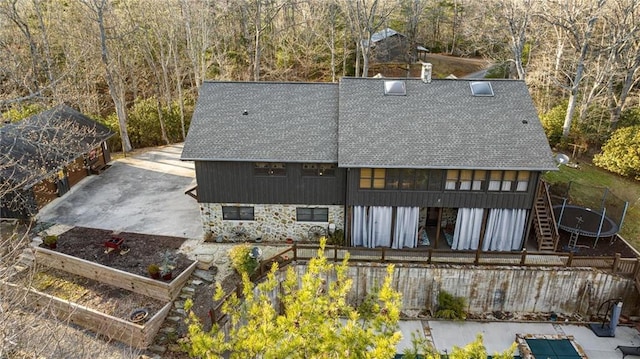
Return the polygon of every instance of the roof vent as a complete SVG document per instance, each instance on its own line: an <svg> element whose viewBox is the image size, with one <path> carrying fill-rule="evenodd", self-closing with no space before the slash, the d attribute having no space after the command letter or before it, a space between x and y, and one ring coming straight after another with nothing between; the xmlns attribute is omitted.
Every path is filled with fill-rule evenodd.
<svg viewBox="0 0 640 359"><path fill-rule="evenodd" d="M470 82L471 91L473 96L488 97L493 97L494 93L490 82L484 81L472 81L474 82Z"/></svg>
<svg viewBox="0 0 640 359"><path fill-rule="evenodd" d="M429 83L431 82L432 74L432 64L430 63L422 63L421 78L424 83Z"/></svg>
<svg viewBox="0 0 640 359"><path fill-rule="evenodd" d="M397 80L387 80L389 81L384 81L384 94L387 96L406 96L406 85L405 81Z"/></svg>

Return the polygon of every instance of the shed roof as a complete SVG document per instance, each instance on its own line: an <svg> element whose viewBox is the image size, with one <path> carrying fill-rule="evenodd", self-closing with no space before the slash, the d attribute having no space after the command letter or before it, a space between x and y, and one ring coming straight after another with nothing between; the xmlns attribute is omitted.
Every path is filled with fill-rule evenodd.
<svg viewBox="0 0 640 359"><path fill-rule="evenodd" d="M18 122L5 125L0 128L0 179L5 182L10 181L25 189L29 188L44 178L48 177L83 154L87 153L114 134L105 126L95 121L66 105L60 105L54 108L30 117Z"/></svg>
<svg viewBox="0 0 640 359"><path fill-rule="evenodd" d="M433 80L427 84L418 79L402 79L406 86L406 96L384 96L384 83L391 79L345 78L340 81L338 162L341 167L451 168L553 170L555 166L549 146L536 111L524 82L511 80L490 80L495 96L473 96L470 87L471 80Z"/></svg>
<svg viewBox="0 0 640 359"><path fill-rule="evenodd" d="M182 154L182 160L241 161L299 162L316 162L335 163L337 159L337 142L338 86L332 83L220 82L205 82L201 87L199 96Z"/></svg>

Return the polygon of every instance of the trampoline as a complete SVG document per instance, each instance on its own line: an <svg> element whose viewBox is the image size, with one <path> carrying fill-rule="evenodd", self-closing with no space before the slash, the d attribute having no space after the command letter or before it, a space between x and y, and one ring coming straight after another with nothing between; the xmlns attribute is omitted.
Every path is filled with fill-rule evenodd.
<svg viewBox="0 0 640 359"><path fill-rule="evenodd" d="M577 233L582 236L593 237L609 237L618 233L619 227L614 221L603 213L583 207L572 205L553 206L555 218L559 221L558 227L568 232Z"/></svg>

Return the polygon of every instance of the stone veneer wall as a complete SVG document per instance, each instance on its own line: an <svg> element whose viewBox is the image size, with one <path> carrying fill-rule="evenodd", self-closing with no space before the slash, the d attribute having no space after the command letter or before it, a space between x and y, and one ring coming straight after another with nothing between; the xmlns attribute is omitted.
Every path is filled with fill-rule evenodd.
<svg viewBox="0 0 640 359"><path fill-rule="evenodd" d="M247 239L254 239L261 236L264 241L278 241L292 238L297 241L307 240L309 228L317 225L327 229L330 223L334 224L336 229L344 230L344 207L339 205L330 205L326 206L318 205L309 206L305 205L259 204L239 204L201 203L201 212L204 233L211 232L214 239L221 235L227 240L231 240L236 227L243 227L247 234ZM328 208L328 222L296 222L296 208ZM223 220L222 206L241 206L254 207L254 221L240 220Z"/></svg>

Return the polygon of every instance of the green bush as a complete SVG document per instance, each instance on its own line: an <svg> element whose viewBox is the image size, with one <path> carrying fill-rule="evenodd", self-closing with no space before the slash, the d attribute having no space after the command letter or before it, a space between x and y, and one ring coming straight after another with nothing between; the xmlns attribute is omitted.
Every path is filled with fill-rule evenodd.
<svg viewBox="0 0 640 359"><path fill-rule="evenodd" d="M343 246L345 241L344 230L340 229L336 229L333 234L330 234L328 238L328 244L340 246Z"/></svg>
<svg viewBox="0 0 640 359"><path fill-rule="evenodd" d="M246 273L250 276L257 268L259 264L257 260L250 257L251 250L251 246L248 244L242 244L232 247L229 251L229 255L231 262L232 267L240 274Z"/></svg>
<svg viewBox="0 0 640 359"><path fill-rule="evenodd" d="M560 143L562 136L563 127L566 114L567 105L567 101L563 101L563 102L556 106L546 113L540 116L541 122L544 129L546 135L551 146L554 146Z"/></svg>
<svg viewBox="0 0 640 359"><path fill-rule="evenodd" d="M462 320L466 319L466 303L465 298L461 297L457 297L445 291L441 291L438 295L438 307L434 317L438 318L452 320Z"/></svg>
<svg viewBox="0 0 640 359"><path fill-rule="evenodd" d="M621 128L615 131L612 136L605 144L602 148L602 152L594 156L593 163L597 166L618 174L623 176L632 177L636 179L640 179L640 125Z"/></svg>
<svg viewBox="0 0 640 359"><path fill-rule="evenodd" d="M5 120L9 120L11 122L16 122L37 114L45 110L44 106L37 104L29 104L22 106L16 106L2 113L1 117Z"/></svg>

